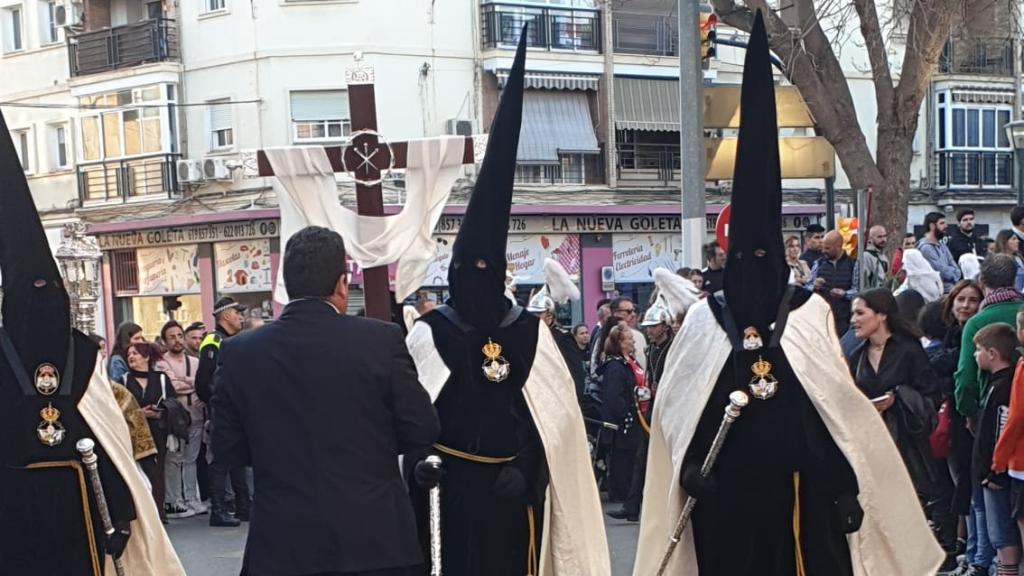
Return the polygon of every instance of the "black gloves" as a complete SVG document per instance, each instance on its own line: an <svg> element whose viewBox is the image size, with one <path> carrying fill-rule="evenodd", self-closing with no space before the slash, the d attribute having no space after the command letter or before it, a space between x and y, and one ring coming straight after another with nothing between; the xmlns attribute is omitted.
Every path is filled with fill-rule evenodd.
<svg viewBox="0 0 1024 576"><path fill-rule="evenodd" d="M113 534L108 537L105 548L105 552L116 559L121 557L125 549L131 534L129 523L117 523Z"/></svg>
<svg viewBox="0 0 1024 576"><path fill-rule="evenodd" d="M436 467L426 462L425 458L417 462L414 469L414 477L418 485L424 488L432 488L438 485L443 475L443 470L440 466Z"/></svg>
<svg viewBox="0 0 1024 576"><path fill-rule="evenodd" d="M713 473L709 473L708 476L702 476L700 472L701 465L697 462L683 463L680 478L680 486L691 496L698 499L712 497L717 491L717 487Z"/></svg>
<svg viewBox="0 0 1024 576"><path fill-rule="evenodd" d="M842 533L847 534L856 532L860 529L864 516L864 512L857 499L857 495L852 493L839 494L835 502L835 516L836 530Z"/></svg>
<svg viewBox="0 0 1024 576"><path fill-rule="evenodd" d="M524 495L526 491L526 480L523 474L517 467L510 465L505 465L500 472L494 484L493 489L494 494L500 498L515 498Z"/></svg>

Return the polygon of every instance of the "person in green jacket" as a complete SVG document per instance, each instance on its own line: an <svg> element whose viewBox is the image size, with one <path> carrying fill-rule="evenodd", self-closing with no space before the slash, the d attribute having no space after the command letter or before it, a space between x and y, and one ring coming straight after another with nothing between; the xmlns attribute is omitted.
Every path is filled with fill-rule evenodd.
<svg viewBox="0 0 1024 576"><path fill-rule="evenodd" d="M1002 254L990 254L982 263L979 279L984 291L984 297L981 310L964 325L958 368L955 374L955 387L954 391L957 410L972 421L979 411L986 384L980 377L980 372L974 357L975 347L973 339L976 333L986 326L997 323L1005 323L1015 327L1016 315L1021 306L1024 296L1015 289L1016 265L1012 257Z"/></svg>

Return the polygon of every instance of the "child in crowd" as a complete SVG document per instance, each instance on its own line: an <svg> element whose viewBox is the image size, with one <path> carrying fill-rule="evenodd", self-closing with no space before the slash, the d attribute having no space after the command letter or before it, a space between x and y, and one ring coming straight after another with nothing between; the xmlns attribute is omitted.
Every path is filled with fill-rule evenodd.
<svg viewBox="0 0 1024 576"><path fill-rule="evenodd" d="M980 482L983 488L986 519L989 539L997 553L998 565L997 576L1018 576L1018 565L1020 561L1020 544L1019 535L1014 518L1009 474L993 471L993 457L996 446L1007 420L1011 394L1013 370L1010 362L1018 342L1014 329L1007 324L995 323L982 328L974 337L976 350L974 355L980 369L990 373L987 390L978 422L974 447L972 473L975 481Z"/></svg>
<svg viewBox="0 0 1024 576"><path fill-rule="evenodd" d="M1024 540L1024 358L1017 363L1010 391L1009 414L995 449L992 464L992 472L999 474L1006 473L1009 477L1009 499L1012 517L1016 519L1017 528ZM1018 342L1024 347L1024 310L1020 310L1016 318Z"/></svg>

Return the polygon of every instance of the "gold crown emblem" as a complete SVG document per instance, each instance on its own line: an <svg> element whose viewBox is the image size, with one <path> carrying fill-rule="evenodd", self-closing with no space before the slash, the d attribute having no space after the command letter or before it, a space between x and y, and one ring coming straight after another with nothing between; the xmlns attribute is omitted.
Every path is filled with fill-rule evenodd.
<svg viewBox="0 0 1024 576"><path fill-rule="evenodd" d="M501 356L502 348L499 344L495 343L489 338L488 343L483 346L482 351L485 356L488 360L496 360Z"/></svg>
<svg viewBox="0 0 1024 576"><path fill-rule="evenodd" d="M758 361L752 364L751 369L758 377L763 377L767 375L771 372L772 365L768 362L763 360L760 356Z"/></svg>
<svg viewBox="0 0 1024 576"><path fill-rule="evenodd" d="M60 417L60 411L52 406L51 404L44 408L40 411L40 415L44 422L51 424L58 421Z"/></svg>

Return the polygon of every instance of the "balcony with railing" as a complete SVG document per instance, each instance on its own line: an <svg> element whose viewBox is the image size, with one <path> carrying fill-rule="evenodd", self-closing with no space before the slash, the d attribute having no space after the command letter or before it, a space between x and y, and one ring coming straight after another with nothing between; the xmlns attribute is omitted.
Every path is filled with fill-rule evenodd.
<svg viewBox="0 0 1024 576"><path fill-rule="evenodd" d="M487 3L482 6L482 40L484 48L513 48L517 45L523 25L529 24L527 43L529 48L557 51L575 51L596 53L601 51L601 29L599 10L563 8L550 8L498 3Z"/></svg>
<svg viewBox="0 0 1024 576"><path fill-rule="evenodd" d="M1009 38L973 37L950 37L939 60L939 73L954 75L975 75L1012 77L1014 72L1014 41Z"/></svg>
<svg viewBox="0 0 1024 576"><path fill-rule="evenodd" d="M78 186L80 205L128 201L141 198L172 197L178 190L176 162L181 154L160 154L155 155L87 164L80 164L77 168Z"/></svg>
<svg viewBox="0 0 1024 576"><path fill-rule="evenodd" d="M1012 152L983 151L942 151L935 154L937 181L938 188L962 190L980 190L1009 189L1013 186L1014 160Z"/></svg>
<svg viewBox="0 0 1024 576"><path fill-rule="evenodd" d="M164 18L155 18L137 23L75 34L69 34L67 40L68 44L71 76L75 77L100 73L156 62L179 60L178 35L175 21Z"/></svg>
<svg viewBox="0 0 1024 576"><path fill-rule="evenodd" d="M615 12L613 18L613 48L615 53L622 54L652 55L659 56L678 56L678 19L662 15L648 14L636 14Z"/></svg>
<svg viewBox="0 0 1024 576"><path fill-rule="evenodd" d="M626 184L664 186L679 182L681 166L679 145L648 143L624 143L620 142L617 146L618 177L621 184Z"/></svg>

